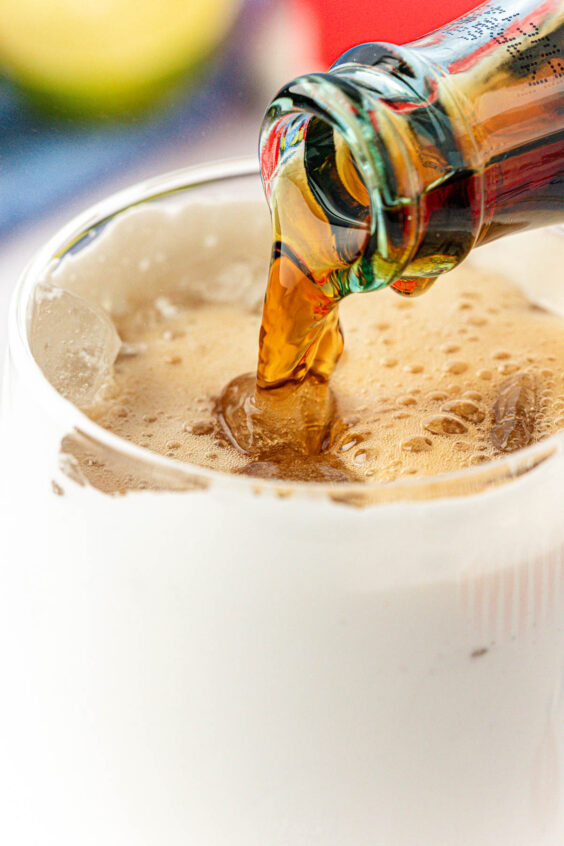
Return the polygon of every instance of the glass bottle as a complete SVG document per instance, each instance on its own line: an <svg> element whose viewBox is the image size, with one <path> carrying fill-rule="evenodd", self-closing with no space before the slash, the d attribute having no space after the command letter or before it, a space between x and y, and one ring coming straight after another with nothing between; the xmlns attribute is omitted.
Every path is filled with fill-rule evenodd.
<svg viewBox="0 0 564 846"><path fill-rule="evenodd" d="M327 73L304 74L284 87L270 104L261 131L260 152L263 181L271 207L282 165L290 156L301 156L309 190L318 206L316 213L331 224L337 251L345 229L365 226L368 232L359 255L333 274L332 284L339 298L351 292L373 290L389 285L405 295L420 293L440 274L457 266L474 247L511 232L564 221L564 0L492 0L443 28L407 46L368 42L346 52ZM365 187L365 203L350 191L350 180L337 162L335 137L343 138L357 173Z"/></svg>

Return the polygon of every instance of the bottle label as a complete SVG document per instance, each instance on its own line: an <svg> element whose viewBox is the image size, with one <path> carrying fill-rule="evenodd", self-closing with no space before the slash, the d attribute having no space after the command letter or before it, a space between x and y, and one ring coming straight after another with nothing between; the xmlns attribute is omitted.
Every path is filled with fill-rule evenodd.
<svg viewBox="0 0 564 846"><path fill-rule="evenodd" d="M493 0L412 45L424 48L426 56L451 74L461 73L471 69L488 56L497 53L496 66L506 63L512 77L524 81L528 88L557 83L564 75L564 4L559 0L551 0L541 3L524 0L503 3Z"/></svg>
<svg viewBox="0 0 564 846"><path fill-rule="evenodd" d="M442 28L441 34L455 33L458 39L473 43L478 42L483 43L488 41L492 38L496 38L498 34L503 34L513 22L519 19L519 12L509 10L500 4L488 3L465 16Z"/></svg>

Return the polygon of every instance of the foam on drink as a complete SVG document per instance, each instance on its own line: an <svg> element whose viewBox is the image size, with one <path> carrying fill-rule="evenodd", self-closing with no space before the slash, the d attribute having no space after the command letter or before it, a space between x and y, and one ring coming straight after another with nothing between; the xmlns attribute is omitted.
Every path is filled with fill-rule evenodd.
<svg viewBox="0 0 564 846"><path fill-rule="evenodd" d="M425 297L406 301L388 290L374 296L348 298L340 307L346 347L330 382L313 385L318 416L308 420L308 397L302 394L301 425L296 426L296 392L294 386L263 392L273 403L271 429L262 425L252 434L254 372L259 314L243 306L200 303L195 305L179 294L165 309L162 302L148 301L114 319L123 344L111 381L86 410L91 418L115 433L159 453L226 472L311 481L391 481L403 476L432 475L488 461L552 434L564 425L564 320L532 304L513 284L497 274L487 274L466 265L449 274L448 284L435 286ZM230 438L222 419L229 382L246 396L244 415ZM250 373L231 382L235 373ZM320 407L320 384L324 392Z"/></svg>

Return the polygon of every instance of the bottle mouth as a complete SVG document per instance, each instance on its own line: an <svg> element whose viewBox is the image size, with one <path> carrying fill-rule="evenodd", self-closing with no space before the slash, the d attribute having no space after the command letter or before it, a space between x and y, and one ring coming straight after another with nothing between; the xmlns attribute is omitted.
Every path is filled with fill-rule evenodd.
<svg viewBox="0 0 564 846"><path fill-rule="evenodd" d="M336 69L328 73L314 73L300 76L281 89L269 106L261 126L259 148L263 186L270 203L273 178L287 150L298 139L310 121L321 122L340 135L347 146L369 198L369 213L367 221L369 236L361 255L351 269L349 292L381 289L395 282L413 255L417 228L417 187L407 165L409 154L405 140L397 131L389 109L375 95L347 78L345 70ZM403 164L400 174L397 163Z"/></svg>

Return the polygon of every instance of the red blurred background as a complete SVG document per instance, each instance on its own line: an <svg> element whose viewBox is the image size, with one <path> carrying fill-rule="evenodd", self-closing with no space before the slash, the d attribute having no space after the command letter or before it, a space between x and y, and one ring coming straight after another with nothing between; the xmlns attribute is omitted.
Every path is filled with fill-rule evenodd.
<svg viewBox="0 0 564 846"><path fill-rule="evenodd" d="M467 12L481 4L475 0L401 0L358 0L346 2L342 0L293 0L295 17L302 19L303 25L307 26L315 41L313 51L323 68L329 67L344 51L357 44L372 41L381 41L403 44L420 37Z"/></svg>

